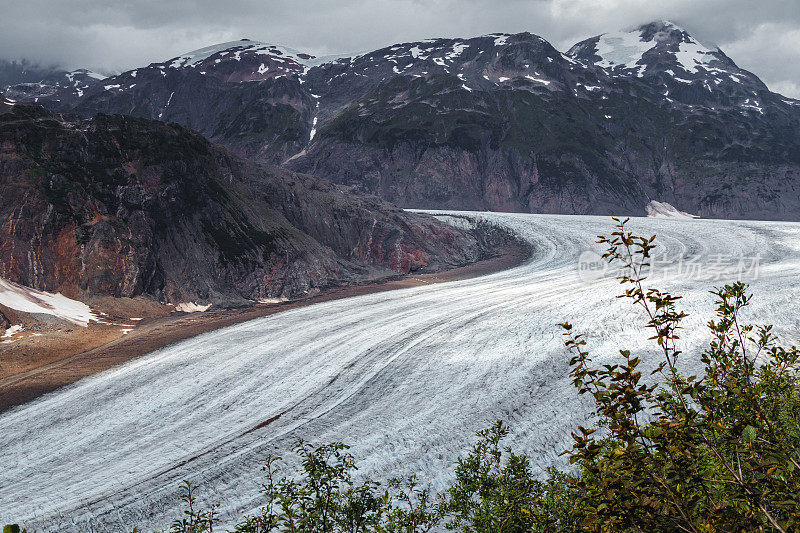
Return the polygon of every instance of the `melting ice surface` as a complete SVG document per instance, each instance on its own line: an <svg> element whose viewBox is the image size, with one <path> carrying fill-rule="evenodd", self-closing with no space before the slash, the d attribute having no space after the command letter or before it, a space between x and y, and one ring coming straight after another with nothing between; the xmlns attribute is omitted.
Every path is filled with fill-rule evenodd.
<svg viewBox="0 0 800 533"><path fill-rule="evenodd" d="M557 323L566 320L585 333L597 364L608 363L622 346L642 356L645 376L657 359L637 310L615 296L621 290L616 280L604 278L585 283L578 275L578 258L587 250L601 251L594 237L614 230L608 217L556 216L487 213L475 215L513 230L533 245L533 256L522 266L480 278L362 296L295 309L189 339L0 414L0 486L14 488L0 492L0 523L18 522L35 531L122 531L137 524L142 531L160 531L179 515L179 483L186 478L196 484L200 503L219 502L224 524L259 506L260 468L268 452L291 458L289 450L298 435L316 444L341 440L351 445L362 473L381 479L418 472L440 489L451 479L455 458L469 448L475 432L502 418L511 426L514 446L528 455L538 473L550 465L565 466L561 452L571 445L570 431L587 422L590 405L577 397L568 377L568 359ZM800 225L791 223L640 218L630 221L632 231L659 236L660 253L677 263L684 257L760 257L758 279L749 279L755 296L748 319L782 325L778 333L788 345L799 342L800 319L794 311L800 294ZM681 305L690 313L682 339L687 353L681 362L687 372L699 371L698 348L709 341L703 325L714 313L708 287L731 280L698 279L678 273L661 278L658 286L684 296Z"/></svg>

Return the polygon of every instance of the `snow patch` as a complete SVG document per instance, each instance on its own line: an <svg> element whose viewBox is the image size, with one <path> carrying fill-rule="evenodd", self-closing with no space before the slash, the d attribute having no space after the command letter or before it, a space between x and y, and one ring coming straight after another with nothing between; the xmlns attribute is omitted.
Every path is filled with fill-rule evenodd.
<svg viewBox="0 0 800 533"><path fill-rule="evenodd" d="M316 134L317 129L316 128L318 118L316 115L313 119L312 123L312 127L310 133L309 143L313 140Z"/></svg>
<svg viewBox="0 0 800 533"><path fill-rule="evenodd" d="M445 58L451 60L461 55L464 50L469 47L469 44L459 43L452 46L452 51L446 54Z"/></svg>
<svg viewBox="0 0 800 533"><path fill-rule="evenodd" d="M545 85L549 85L552 81L540 78L538 78L530 75L526 75L525 78L529 80L544 84Z"/></svg>
<svg viewBox="0 0 800 533"><path fill-rule="evenodd" d="M604 68L623 66L627 68L635 68L645 52L649 51L655 43L642 41L640 32L622 32L606 34L601 35L596 46L596 53L602 60L597 64Z"/></svg>
<svg viewBox="0 0 800 533"><path fill-rule="evenodd" d="M508 35L501 35L497 37L496 37L494 41L494 46L502 46L506 44L507 43Z"/></svg>
<svg viewBox="0 0 800 533"><path fill-rule="evenodd" d="M763 108L758 100L747 98L741 105L741 107L752 109L763 115L764 113Z"/></svg>
<svg viewBox="0 0 800 533"><path fill-rule="evenodd" d="M668 203L651 200L646 207L647 216L654 218L670 218L691 219L698 218L698 216L677 210L675 207Z"/></svg>
<svg viewBox="0 0 800 533"><path fill-rule="evenodd" d="M86 327L90 321L99 321L98 317L93 313L90 307L82 302L68 298L59 293L54 294L34 289L0 278L0 304L22 312L37 314L48 314L77 325Z"/></svg>
<svg viewBox="0 0 800 533"><path fill-rule="evenodd" d="M415 46L411 48L410 47L409 52L414 59L418 58L422 54L422 50L417 46ZM425 59L425 57L422 58Z"/></svg>
<svg viewBox="0 0 800 533"><path fill-rule="evenodd" d="M678 63L685 71L695 73L699 71L698 66L706 64L714 58L711 54L711 51L693 39L689 38L688 42L684 41L679 44L679 51L674 53Z"/></svg>
<svg viewBox="0 0 800 533"><path fill-rule="evenodd" d="M261 298L257 300L259 303L266 304L276 304L286 302L288 301L288 298L284 297L277 297L273 298Z"/></svg>
<svg viewBox="0 0 800 533"><path fill-rule="evenodd" d="M13 325L6 329L5 332L0 338L8 338L24 330L23 326L19 325Z"/></svg>
<svg viewBox="0 0 800 533"><path fill-rule="evenodd" d="M196 312L204 312L210 308L212 304L203 305L193 302L186 302L175 305L175 310L181 312L191 313Z"/></svg>

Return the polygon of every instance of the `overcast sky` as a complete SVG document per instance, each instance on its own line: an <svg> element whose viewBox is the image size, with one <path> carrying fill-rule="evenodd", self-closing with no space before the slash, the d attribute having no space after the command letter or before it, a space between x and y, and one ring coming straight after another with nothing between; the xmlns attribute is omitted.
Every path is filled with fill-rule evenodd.
<svg viewBox="0 0 800 533"><path fill-rule="evenodd" d="M562 51L586 37L659 19L672 20L690 31L699 40L719 45L740 67L753 71L773 90L800 99L800 0L293 0L0 0L0 56L11 60L20 58L72 68L85 67L107 72L124 70L175 56L214 43L245 38L279 44L316 54L357 52L375 49L389 44L433 37L467 37L496 32L512 33L526 31L540 35Z"/></svg>

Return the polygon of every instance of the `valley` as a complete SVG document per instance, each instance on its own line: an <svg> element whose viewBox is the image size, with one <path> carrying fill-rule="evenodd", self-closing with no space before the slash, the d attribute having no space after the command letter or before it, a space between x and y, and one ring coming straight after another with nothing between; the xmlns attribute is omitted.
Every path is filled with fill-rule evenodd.
<svg viewBox="0 0 800 533"><path fill-rule="evenodd" d="M395 276L389 280L324 290L314 295L270 303L259 303L233 308L210 308L203 312L176 312L174 308L141 298L130 300L107 298L99 300L101 305L110 305L127 315L120 317L105 316L103 323L92 322L82 327L62 323L48 324L41 320L42 315L27 315L27 322L20 331L7 330L7 334L0 343L0 412L82 379L179 341L235 324L316 303L386 291L472 278L517 266L528 258L530 250L521 243L510 242L499 247L494 256L468 265L438 272ZM23 322L9 308L3 308L3 313L17 324ZM145 316L130 318L132 313Z"/></svg>
<svg viewBox="0 0 800 533"><path fill-rule="evenodd" d="M548 0L525 3L430 4L431 21L383 14L380 3L349 6L325 2L310 9L255 3L132 2L99 7L16 3L0 16L0 525L5 533L208 533L222 530L311 532L484 531L793 531L800 527L800 378L800 315L800 86L796 80L800 10L792 1L713 8L713 1L666 6ZM679 297L629 287L628 297L602 253L627 261L633 245L648 258L646 285ZM285 458L276 477L308 474L308 487L287 480L263 486L272 455ZM510 428L504 453L482 432L499 420ZM404 493L397 479L414 479L437 495L434 514L424 491ZM276 489L286 495L257 521L241 525ZM298 438L308 443L306 461L296 458ZM642 240L617 231L615 216ZM775 328L740 330L742 321ZM241 36L303 44L296 48ZM347 453L358 465L351 485Z"/></svg>

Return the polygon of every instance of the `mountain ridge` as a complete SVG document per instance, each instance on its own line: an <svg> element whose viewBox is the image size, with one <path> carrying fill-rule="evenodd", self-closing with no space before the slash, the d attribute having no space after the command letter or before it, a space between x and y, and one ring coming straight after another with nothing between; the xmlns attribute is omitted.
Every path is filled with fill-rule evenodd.
<svg viewBox="0 0 800 533"><path fill-rule="evenodd" d="M709 217L798 219L800 212L796 181L800 173L800 109L797 101L773 93L753 74L741 69L719 49L706 47L679 26L661 20L627 32L589 37L563 54L544 39L531 33L493 34L471 38L435 39L397 44L349 57L321 59L260 42L232 41L121 74L82 90L65 88L41 102L53 109L81 114L120 113L180 123L250 159L280 165L373 193L404 207L475 209L535 212L644 215L650 201L668 202L683 211Z"/></svg>

